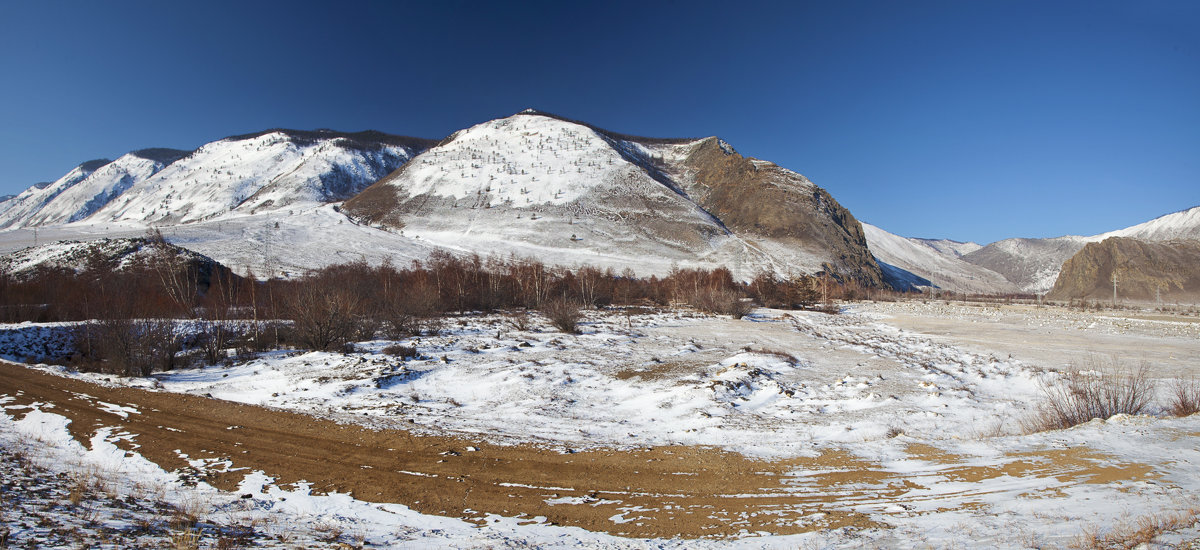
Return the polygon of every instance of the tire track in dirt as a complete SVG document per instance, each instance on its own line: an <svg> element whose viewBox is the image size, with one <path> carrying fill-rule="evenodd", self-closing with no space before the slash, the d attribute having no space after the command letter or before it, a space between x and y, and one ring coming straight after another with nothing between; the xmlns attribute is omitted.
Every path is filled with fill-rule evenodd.
<svg viewBox="0 0 1200 550"><path fill-rule="evenodd" d="M708 448L674 447L565 453L531 446L498 446L456 438L417 435L397 430L372 430L288 412L182 394L105 387L0 362L0 393L15 398L6 404L9 414L21 416L20 406L41 403L44 410L69 418L71 435L86 447L97 429L108 426L135 435L132 441L112 441L118 446L135 451L168 471L193 472L180 452L192 459L229 460L233 467L262 471L284 485L306 480L315 491L347 493L363 501L401 503L421 512L483 521L487 513L513 517L545 517L547 522L626 536L647 537L718 537L763 531L782 534L843 527L868 527L874 525L866 516L791 495L786 480L787 463L752 460L741 455ZM234 490L246 471L198 473L201 479L221 489ZM124 417L100 402L138 409Z"/></svg>
<svg viewBox="0 0 1200 550"><path fill-rule="evenodd" d="M943 510L977 508L1001 492L1010 498L1088 483L1107 483L1156 477L1149 465L1113 462L1112 457L1086 449L1054 450L1009 454L986 463L943 452L929 445L908 445L907 455L927 465L918 472L896 472L845 451L832 450L816 457L763 462L719 449L676 446L625 450L604 449L570 453L527 445L499 446L461 438L418 435L398 430L373 430L296 413L182 394L102 386L0 362L0 394L13 398L3 405L8 414L19 416L35 407L69 418L71 435L86 447L98 428L135 435L131 440L110 439L115 445L142 455L167 470L197 477L221 489L234 491L246 472L259 469L284 486L306 481L314 491L347 493L363 501L400 503L421 512L483 522L489 514L533 519L617 535L643 537L727 537L763 532L787 534L825 529L883 527L868 516L918 508ZM191 460L228 461L236 471L218 467L197 472L180 454ZM939 483L973 483L950 492Z"/></svg>

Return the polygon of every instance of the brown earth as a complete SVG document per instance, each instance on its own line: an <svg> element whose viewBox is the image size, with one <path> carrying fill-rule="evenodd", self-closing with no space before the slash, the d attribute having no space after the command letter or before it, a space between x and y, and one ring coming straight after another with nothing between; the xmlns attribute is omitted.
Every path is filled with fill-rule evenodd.
<svg viewBox="0 0 1200 550"><path fill-rule="evenodd" d="M866 238L860 223L826 191L800 175L770 163L753 161L725 147L715 138L707 138L697 145L683 164L694 173L695 183L688 191L694 200L726 225L740 234L758 235L792 242L798 247L824 251L838 259L835 273L847 275L869 286L883 286L882 272L867 247Z"/></svg>
<svg viewBox="0 0 1200 550"><path fill-rule="evenodd" d="M1178 301L1194 303L1200 298L1200 241L1189 240L1154 242L1128 238L1112 237L1098 243L1089 243L1064 263L1053 288L1047 295L1048 299L1059 300L1079 299L1108 301L1113 299L1113 274L1116 274L1117 299L1123 301L1154 301L1159 299L1169 302Z"/></svg>
<svg viewBox="0 0 1200 550"><path fill-rule="evenodd" d="M182 394L107 387L45 373L0 362L0 394L15 398L4 405L8 413L19 417L35 407L69 418L71 434L86 447L98 427L113 426L136 437L113 442L171 471L188 474L223 489L234 490L246 471L198 471L181 458L229 460L234 468L262 471L284 486L306 480L316 492L344 492L364 501L401 503L421 512L484 522L487 514L529 518L544 516L547 522L630 537L726 537L762 532L785 534L835 528L883 527L852 507L868 507L876 513L894 504L936 501L939 509L978 508L987 492L1001 489L989 484L943 496L912 493L946 480L979 482L1004 477L1039 477L1060 488L1081 483L1112 483L1158 477L1148 465L1115 462L1112 457L1086 449L1012 453L990 464L964 465L957 456L928 445L909 446L909 455L928 464L927 472L900 474L845 451L832 450L815 457L763 462L718 449L676 446L623 450L605 449L575 452L524 445L499 446L458 438L418 435L399 430L374 430L283 411ZM106 411L102 402L137 408L126 418Z"/></svg>

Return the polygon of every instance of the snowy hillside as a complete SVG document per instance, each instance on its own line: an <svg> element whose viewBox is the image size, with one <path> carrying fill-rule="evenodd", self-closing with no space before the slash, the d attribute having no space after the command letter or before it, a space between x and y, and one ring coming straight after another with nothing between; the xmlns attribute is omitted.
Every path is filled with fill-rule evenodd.
<svg viewBox="0 0 1200 550"><path fill-rule="evenodd" d="M1179 212L1171 213L1141 224L1091 237L1092 242L1098 242L1110 237L1128 237L1153 241L1161 241L1183 239L1200 239L1200 205Z"/></svg>
<svg viewBox="0 0 1200 550"><path fill-rule="evenodd" d="M137 150L112 162L100 161L85 164L43 189L36 186L0 205L0 227L44 227L83 221L93 223L123 222L139 227L193 222L230 213L248 213L312 206L348 198L393 171L429 145L429 141L370 132L345 134L328 131L303 132L286 130L277 130L233 137L209 143L190 153L164 149Z"/></svg>
<svg viewBox="0 0 1200 550"><path fill-rule="evenodd" d="M1074 236L1065 236L1047 239L1030 239L1024 238L1008 239L989 244L979 250L964 256L964 260L995 271L1017 286L1021 292L1032 293L1044 293L1052 288L1064 262L1081 249L1093 238Z"/></svg>
<svg viewBox="0 0 1200 550"><path fill-rule="evenodd" d="M1053 287L1064 263L1089 243L1098 243L1110 237L1127 237L1150 241L1164 241L1184 239L1200 239L1200 206L1159 217L1153 220L1126 228L1092 236L1068 236L1046 239L1008 239L992 243L977 251L965 255L964 260L1000 273L1024 292L1045 293Z"/></svg>
<svg viewBox="0 0 1200 550"><path fill-rule="evenodd" d="M204 145L188 156L170 165L153 177L138 183L90 217L91 222L132 222L140 224L173 224L193 222L235 211L247 213L340 200L352 195L403 164L417 152L414 147L382 144L375 148L356 148L343 137L332 134L328 139L310 140L297 139L285 131L275 131L242 139L231 138Z"/></svg>
<svg viewBox="0 0 1200 550"><path fill-rule="evenodd" d="M0 203L0 228L26 225L21 222L28 217L36 215L51 202L61 194L89 177L94 173L111 162L105 158L86 162L76 167L55 182L35 184L21 193Z"/></svg>
<svg viewBox="0 0 1200 550"><path fill-rule="evenodd" d="M65 240L22 249L0 258L0 267L7 276L18 280L30 278L40 269L61 270L79 272L95 268L122 270L134 266L146 266L152 256L160 252L147 238L141 237L125 238L105 238L88 241L77 241ZM213 260L188 249L167 244L167 250L187 263L208 266L216 265Z"/></svg>
<svg viewBox="0 0 1200 550"><path fill-rule="evenodd" d="M537 257L551 263L632 267L642 273L667 271L671 265L727 266L746 279L759 270L816 272L830 263L851 276L879 281L878 267L868 258L857 222L820 189L801 176L768 163L746 159L715 138L692 140L655 140L622 136L543 113L526 111L510 117L489 121L458 132L345 204L345 211L358 220L445 248L465 252L512 254ZM727 204L711 197L721 198L716 177L702 182L706 167L694 161L716 148L741 169L774 177L770 182L753 180L757 187L773 186L792 200L777 200L788 208L787 223L806 239L744 231L717 214ZM820 208L833 209L846 215L837 216ZM832 250L826 243L835 242L842 249Z"/></svg>
<svg viewBox="0 0 1200 550"><path fill-rule="evenodd" d="M41 226L74 222L88 217L133 186L153 176L170 163L186 155L185 151L157 149L129 153L99 168L84 178L69 185L53 185L42 190L31 203L38 205L36 209L15 209L7 211L0 219L4 225Z"/></svg>
<svg viewBox="0 0 1200 550"><path fill-rule="evenodd" d="M1004 293L1018 291L1015 286L998 273L984 267L969 263L961 259L962 255L980 249L981 245L947 240L922 239L901 237L864 222L862 225L871 251L878 260L928 280L941 289L956 292L983 293Z"/></svg>

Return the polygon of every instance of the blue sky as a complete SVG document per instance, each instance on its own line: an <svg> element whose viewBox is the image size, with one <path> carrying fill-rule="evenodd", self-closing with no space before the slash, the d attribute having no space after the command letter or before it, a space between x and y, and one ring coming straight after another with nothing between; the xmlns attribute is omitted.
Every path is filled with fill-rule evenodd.
<svg viewBox="0 0 1200 550"><path fill-rule="evenodd" d="M401 2L2 2L0 19L0 193L15 193L35 182L55 179L80 162L146 147L192 148L221 137L275 127L381 131L435 138L475 123L534 107L624 133L668 137L719 135L745 155L763 158L800 172L827 189L860 219L902 235L988 242L1004 238L1100 233L1200 204L1200 2L661 2L547 3Z"/></svg>

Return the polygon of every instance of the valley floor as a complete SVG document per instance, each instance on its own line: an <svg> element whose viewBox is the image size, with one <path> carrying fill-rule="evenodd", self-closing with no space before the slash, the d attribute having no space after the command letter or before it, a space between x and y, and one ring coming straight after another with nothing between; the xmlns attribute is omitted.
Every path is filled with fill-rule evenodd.
<svg viewBox="0 0 1200 550"><path fill-rule="evenodd" d="M0 522L14 547L53 547L52 529L66 529L89 541L126 540L134 527L159 540L189 532L213 548L234 529L245 538L225 543L305 547L319 541L365 547L486 546L689 547L1062 547L1086 542L1085 535L1119 537L1153 523L1159 545L1196 544L1200 461L1200 417L1120 416L1059 431L1025 434L1022 426L1062 368L1102 363L1148 364L1165 400L1170 379L1199 375L1200 325L1196 318L1032 307L903 302L854 304L841 315L761 309L741 321L680 311L591 311L580 335L559 334L536 318L524 331L505 314L451 317L439 335L405 340L420 356L406 360L382 352L392 341L361 342L352 353L277 352L232 365L166 372L141 381L69 372L60 367L0 365L0 443L8 464L26 464L32 480L65 486L40 498L9 482L0 491L7 510ZM107 492L147 510L185 507L197 520L184 525L116 506L95 505L83 520L66 484L84 474L103 478ZM0 327L0 351L13 360L25 358L62 335L54 327L25 324Z"/></svg>

